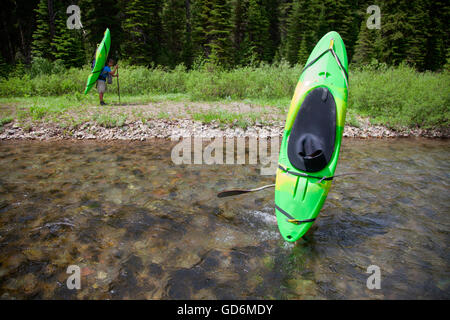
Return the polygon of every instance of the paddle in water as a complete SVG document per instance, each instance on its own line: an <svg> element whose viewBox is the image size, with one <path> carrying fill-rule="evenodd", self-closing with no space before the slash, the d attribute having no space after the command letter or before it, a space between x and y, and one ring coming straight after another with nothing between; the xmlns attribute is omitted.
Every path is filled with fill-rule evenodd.
<svg viewBox="0 0 450 320"><path fill-rule="evenodd" d="M272 185L266 185L258 188L250 189L236 189L226 190L222 191L217 194L217 197L221 198L238 195L246 193L255 192L263 190L267 188L270 188L275 186L275 184L270 184Z"/></svg>
<svg viewBox="0 0 450 320"><path fill-rule="evenodd" d="M217 197L221 198L233 196L247 193L260 191L266 189L266 188L270 188L275 186L275 184L269 184L271 185L267 185L260 187L252 189L234 189L226 190L222 191L217 194ZM299 175L317 179L320 184L323 181L332 180L337 177L340 177L350 175L357 175L362 173L360 172L349 172L351 173L347 173L337 174L333 176L329 177L317 177L306 175ZM280 168L283 169L285 168Z"/></svg>

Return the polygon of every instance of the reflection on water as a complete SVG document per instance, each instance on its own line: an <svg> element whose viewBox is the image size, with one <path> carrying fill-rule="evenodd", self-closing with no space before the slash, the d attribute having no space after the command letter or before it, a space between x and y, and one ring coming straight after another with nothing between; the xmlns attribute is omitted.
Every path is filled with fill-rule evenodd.
<svg viewBox="0 0 450 320"><path fill-rule="evenodd" d="M415 139L397 140L345 140L337 172L364 171L359 175L336 179L325 205L306 242L302 240L295 245L284 242L278 232L274 216L273 190L221 199L216 198L217 191L238 186L252 187L273 183L274 176L260 176L260 167L248 165L173 165L170 159L171 143L159 140L146 143L96 143L0 142L0 297L4 299L18 298L109 299L252 298L285 299L334 298L450 298L449 241L450 222L449 209L450 142ZM66 285L68 265L79 265L82 275L81 290L68 290ZM368 265L381 267L381 290L369 290L366 286Z"/></svg>

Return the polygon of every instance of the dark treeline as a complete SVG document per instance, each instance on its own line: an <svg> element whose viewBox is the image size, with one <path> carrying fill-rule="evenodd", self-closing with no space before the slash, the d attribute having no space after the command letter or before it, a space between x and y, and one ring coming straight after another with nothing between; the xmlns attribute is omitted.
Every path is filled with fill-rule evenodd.
<svg viewBox="0 0 450 320"><path fill-rule="evenodd" d="M405 62L421 71L441 69L449 59L449 29L446 24L450 19L450 7L446 0L412 0L408 1L390 0L379 1L353 0L116 0L3 0L1 8L1 53L0 62L2 70L24 67L39 59L47 61L56 61L67 67L78 67L90 61L97 44L101 39L106 28L110 27L112 38L112 56L138 65L173 67L181 63L189 68L206 61L227 67L285 60L292 64L304 63L318 39L331 29L339 32L345 41L350 61L358 66L375 61L395 65ZM69 14L65 12L70 4L77 4L81 10L81 20L85 31L67 28L66 24ZM365 11L373 3L381 8L381 29L367 29L366 22L370 15Z"/></svg>

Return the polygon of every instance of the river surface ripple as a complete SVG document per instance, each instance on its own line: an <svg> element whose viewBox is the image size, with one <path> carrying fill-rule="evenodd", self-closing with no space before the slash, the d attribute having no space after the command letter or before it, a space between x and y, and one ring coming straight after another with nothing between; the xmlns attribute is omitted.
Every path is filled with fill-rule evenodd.
<svg viewBox="0 0 450 320"><path fill-rule="evenodd" d="M219 200L216 195L219 190L237 187L249 188L273 183L275 176L261 176L259 165L174 165L171 160L172 141L156 140L144 143L54 142L0 142L0 298L5 299L233 299L341 299L450 298L449 238L450 226L449 180L450 176L450 142L445 140L407 139L377 140L360 140L344 139L337 173L358 171L362 174L335 179L327 200L306 241L302 240L295 245L284 242L278 232L274 215L273 189ZM69 290L66 285L68 265L78 265L81 271L81 290ZM379 266L381 274L381 289L369 290L366 285L369 265Z"/></svg>

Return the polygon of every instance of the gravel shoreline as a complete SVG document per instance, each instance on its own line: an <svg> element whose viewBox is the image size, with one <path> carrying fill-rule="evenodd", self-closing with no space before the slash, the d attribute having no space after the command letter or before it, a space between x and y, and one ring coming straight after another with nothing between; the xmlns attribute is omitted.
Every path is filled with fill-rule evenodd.
<svg viewBox="0 0 450 320"><path fill-rule="evenodd" d="M0 130L0 140L98 140L102 141L117 140L127 140L142 141L154 138L162 138L167 139L181 137L211 138L218 137L250 137L265 138L275 136L282 136L283 132L284 122L275 122L263 125L259 123L244 129L238 127L226 126L215 121L207 124L187 119L170 120L160 119L153 119L145 122L137 121L126 122L122 127L106 128L99 125L95 121L86 122L74 128L63 128L54 123L36 123L30 126L23 127L17 122L12 122L4 125ZM344 132L344 137L359 138L386 138L409 137L444 138L450 138L450 128L439 130L407 129L399 130L392 130L382 126L371 126L367 120L358 127L346 125Z"/></svg>

